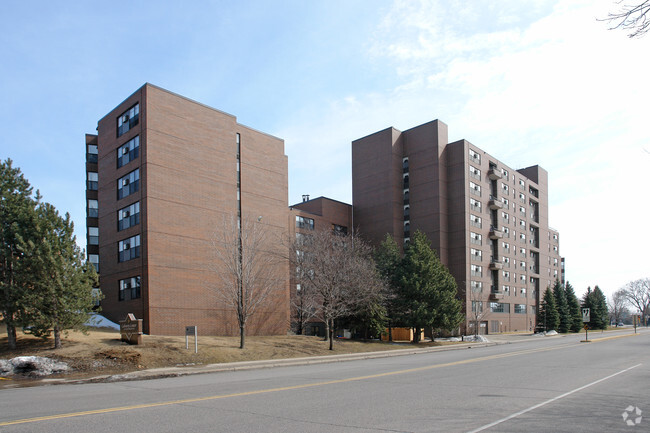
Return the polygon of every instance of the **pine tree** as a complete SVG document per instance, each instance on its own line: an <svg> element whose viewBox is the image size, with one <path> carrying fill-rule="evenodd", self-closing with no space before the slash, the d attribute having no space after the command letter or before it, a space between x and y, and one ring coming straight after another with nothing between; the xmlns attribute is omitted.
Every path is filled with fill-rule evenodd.
<svg viewBox="0 0 650 433"><path fill-rule="evenodd" d="M606 298L597 285L593 290L589 286L582 300L582 308L590 308L590 316L589 329L606 329L608 322L608 310L606 302Z"/></svg>
<svg viewBox="0 0 650 433"><path fill-rule="evenodd" d="M400 326L400 319L396 305L398 288L398 272L402 259L399 247L390 234L387 234L385 239L379 246L375 252L374 257L376 266L379 274L386 283L386 291L384 305L388 328L389 336L389 341L392 341L392 327L396 326Z"/></svg>
<svg viewBox="0 0 650 433"><path fill-rule="evenodd" d="M29 268L32 282L32 289L27 294L25 315L30 325L29 332L41 337L46 337L53 333L55 348L61 348L61 333L71 329L84 330L95 301L92 289L96 282L97 276L93 265L83 261L83 253L76 243L69 214L62 218L54 207L46 202L37 207L37 219L33 239L20 245L26 251L25 262Z"/></svg>
<svg viewBox="0 0 650 433"><path fill-rule="evenodd" d="M580 332L583 326L581 310L580 303L577 297L571 284L567 281L565 285L565 294L567 302L569 312L570 320L570 330L573 332Z"/></svg>
<svg viewBox="0 0 650 433"><path fill-rule="evenodd" d="M36 202L32 197L32 188L19 169L12 166L12 161L8 159L0 163L0 310L1 321L6 325L9 349L16 349L16 329L25 324L22 314L25 294L29 287L28 275L24 270L24 253L18 245L30 236L30 224L34 219Z"/></svg>
<svg viewBox="0 0 650 433"><path fill-rule="evenodd" d="M569 311L565 290L564 288L557 278L552 289L553 293L556 303L556 308L559 315L559 321L558 332L562 333L566 333L569 331L571 324L571 317Z"/></svg>
<svg viewBox="0 0 650 433"><path fill-rule="evenodd" d="M559 328L560 318L556 307L555 298L551 289L547 288L543 297L542 304L537 317L537 328L547 331L552 330L556 330Z"/></svg>
<svg viewBox="0 0 650 433"><path fill-rule="evenodd" d="M431 249L429 241L424 233L417 231L412 237L399 270L399 291L396 304L405 325L414 328L414 343L419 342L421 329L428 327L454 329L462 320L461 303L457 298L457 287L454 279L438 258L435 251Z"/></svg>

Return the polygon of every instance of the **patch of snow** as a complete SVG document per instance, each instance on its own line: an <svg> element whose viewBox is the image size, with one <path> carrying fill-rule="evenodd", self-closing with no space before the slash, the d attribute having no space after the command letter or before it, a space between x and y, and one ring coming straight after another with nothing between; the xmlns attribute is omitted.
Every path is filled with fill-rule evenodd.
<svg viewBox="0 0 650 433"><path fill-rule="evenodd" d="M547 337L549 335L558 335L558 333L554 330L549 330L551 331L547 331L546 333Z"/></svg>
<svg viewBox="0 0 650 433"><path fill-rule="evenodd" d="M489 342L489 341L485 336L481 335L468 335L470 336L465 336L463 337L463 341L468 342Z"/></svg>
<svg viewBox="0 0 650 433"><path fill-rule="evenodd" d="M35 356L20 356L7 360L0 360L0 375L4 376L16 374L20 374L39 377L67 371L70 369L66 363L57 361L47 358Z"/></svg>
<svg viewBox="0 0 650 433"><path fill-rule="evenodd" d="M85 325L91 327L96 327L109 328L119 330L120 328L119 324L117 324L107 319L103 316L96 313L92 313L90 318Z"/></svg>

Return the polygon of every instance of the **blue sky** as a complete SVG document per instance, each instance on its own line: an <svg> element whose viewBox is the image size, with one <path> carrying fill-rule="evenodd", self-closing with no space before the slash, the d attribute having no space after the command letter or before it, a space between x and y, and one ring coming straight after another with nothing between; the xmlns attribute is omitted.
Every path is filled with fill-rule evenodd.
<svg viewBox="0 0 650 433"><path fill-rule="evenodd" d="M608 31L606 23L596 21L613 7L613 1L392 1L291 1L191 2L149 1L118 3L93 2L7 1L0 4L0 92L1 159L10 157L48 201L74 218L79 244L85 244L84 163L84 133L94 133L98 119L147 81L237 116L239 122L283 138L289 161L289 203L298 202L303 193L351 202L350 141L390 126L403 130L437 118L449 125L449 140L466 139L515 168L538 164L549 171L550 223L561 232L561 254L567 258L567 276L579 294L596 283L609 294L631 280L649 276L646 217L650 212L646 174L650 161L648 137L648 89L650 37L630 41L622 31Z"/></svg>

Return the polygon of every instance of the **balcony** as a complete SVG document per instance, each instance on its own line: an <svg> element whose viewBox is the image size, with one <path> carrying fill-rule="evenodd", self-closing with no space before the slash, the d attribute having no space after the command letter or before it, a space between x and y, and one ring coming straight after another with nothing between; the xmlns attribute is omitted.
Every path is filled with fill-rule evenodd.
<svg viewBox="0 0 650 433"><path fill-rule="evenodd" d="M490 294L490 300L500 300L504 298L504 293L500 291L496 290L493 290Z"/></svg>
<svg viewBox="0 0 650 433"><path fill-rule="evenodd" d="M499 230L495 227L491 227L489 233L489 238L493 240L500 239L504 238L503 237L503 232Z"/></svg>
<svg viewBox="0 0 650 433"><path fill-rule="evenodd" d="M489 269L493 271L498 270L502 270L503 268L503 262L502 262L499 260L492 257L489 265Z"/></svg>
<svg viewBox="0 0 650 433"><path fill-rule="evenodd" d="M504 205L502 201L497 198L493 196L490 196L490 199L488 203L488 207L493 210L498 210L503 209Z"/></svg>
<svg viewBox="0 0 650 433"><path fill-rule="evenodd" d="M490 168L487 173L489 178L492 180L498 180L502 179L502 172L495 168Z"/></svg>

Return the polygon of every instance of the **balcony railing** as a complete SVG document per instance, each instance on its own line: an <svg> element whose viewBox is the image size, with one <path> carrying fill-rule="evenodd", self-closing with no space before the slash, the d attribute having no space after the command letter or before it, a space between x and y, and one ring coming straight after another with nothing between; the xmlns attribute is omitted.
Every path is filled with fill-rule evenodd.
<svg viewBox="0 0 650 433"><path fill-rule="evenodd" d="M488 170L488 177L492 180L497 180L502 179L503 176L501 172L495 168L492 168Z"/></svg>

